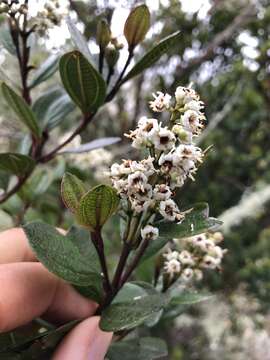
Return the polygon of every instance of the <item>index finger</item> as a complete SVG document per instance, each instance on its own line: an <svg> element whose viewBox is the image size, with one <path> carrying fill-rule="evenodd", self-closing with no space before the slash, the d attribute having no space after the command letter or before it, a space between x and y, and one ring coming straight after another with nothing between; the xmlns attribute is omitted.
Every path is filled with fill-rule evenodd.
<svg viewBox="0 0 270 360"><path fill-rule="evenodd" d="M21 228L13 228L0 233L0 264L3 264L19 262L32 262L37 260L29 245L25 234Z"/></svg>

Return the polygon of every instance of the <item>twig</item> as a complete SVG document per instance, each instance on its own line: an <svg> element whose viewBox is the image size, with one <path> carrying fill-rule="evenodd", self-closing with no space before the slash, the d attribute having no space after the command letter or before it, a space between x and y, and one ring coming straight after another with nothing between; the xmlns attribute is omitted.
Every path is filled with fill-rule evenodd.
<svg viewBox="0 0 270 360"><path fill-rule="evenodd" d="M107 294L111 294L112 290L112 289L109 277L107 265L104 250L104 243L101 234L100 230L98 230L94 232L91 232L91 238L94 245L97 251L103 275L104 275L104 290Z"/></svg>
<svg viewBox="0 0 270 360"><path fill-rule="evenodd" d="M132 49L130 49L129 54L129 55L126 62L124 67L117 80L114 86L107 96L106 98L106 102L110 101L115 95L121 86L122 84L121 82L124 75L132 59L134 54Z"/></svg>
<svg viewBox="0 0 270 360"><path fill-rule="evenodd" d="M81 123L77 128L64 142L57 146L57 147L47 154L44 155L38 158L37 161L41 163L45 163L49 161L54 158L57 153L58 152L69 143L79 134L86 128L93 118L95 114L96 113L92 113L92 114L85 115Z"/></svg>
<svg viewBox="0 0 270 360"><path fill-rule="evenodd" d="M129 243L128 242L124 242L122 250L120 257L115 273L112 284L113 289L117 289L119 285L120 280L127 261L131 250L131 247Z"/></svg>
<svg viewBox="0 0 270 360"><path fill-rule="evenodd" d="M120 288L124 285L131 275L139 263L139 262L141 259L141 258L149 244L149 239L146 238L141 244L139 248L132 261L128 267L119 284L119 288Z"/></svg>

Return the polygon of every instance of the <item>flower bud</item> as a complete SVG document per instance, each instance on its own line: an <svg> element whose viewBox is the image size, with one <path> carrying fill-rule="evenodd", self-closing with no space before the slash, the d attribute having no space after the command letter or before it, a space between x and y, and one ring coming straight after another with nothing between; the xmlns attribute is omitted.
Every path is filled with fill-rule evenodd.
<svg viewBox="0 0 270 360"><path fill-rule="evenodd" d="M150 27L150 13L148 7L145 5L140 5L133 9L130 13L125 23L124 30L124 34L129 46L129 50L133 50L138 44L144 40L145 36L148 31Z"/></svg>
<svg viewBox="0 0 270 360"><path fill-rule="evenodd" d="M117 62L119 58L119 50L118 50L114 47L116 46L110 45L109 44L105 50L105 58L109 68L114 68L114 67Z"/></svg>
<svg viewBox="0 0 270 360"><path fill-rule="evenodd" d="M99 48L105 49L111 39L111 31L106 19L101 19L98 23L97 28L97 32L96 36L97 44L101 47Z"/></svg>
<svg viewBox="0 0 270 360"><path fill-rule="evenodd" d="M3 3L1 4L0 5L0 14L3 13L7 13L9 9L9 6L7 4Z"/></svg>

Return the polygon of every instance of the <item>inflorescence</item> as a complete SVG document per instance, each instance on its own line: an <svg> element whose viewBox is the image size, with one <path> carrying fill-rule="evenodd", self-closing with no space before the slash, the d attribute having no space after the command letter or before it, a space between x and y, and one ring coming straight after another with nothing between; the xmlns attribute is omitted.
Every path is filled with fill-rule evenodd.
<svg viewBox="0 0 270 360"><path fill-rule="evenodd" d="M137 128L126 135L132 142L134 148L148 151L147 157L140 161L128 160L122 160L122 164L114 163L111 167L110 174L113 186L122 198L127 201L132 211L136 214L149 214L161 216L166 221L181 223L185 217L185 212L180 210L174 199L176 189L182 187L188 178L193 180L199 164L203 163L204 153L201 148L195 145L194 140L203 130L206 118L203 112L204 104L197 93L191 87L177 87L173 100L170 95L159 92L153 94L154 100L149 103L151 110L158 113L166 111L170 113L170 118L165 125L154 118L143 117L139 120ZM167 260L164 267L164 271L170 274L181 274L181 278L191 278L195 274L200 278L200 269L203 263L207 267L215 266L209 262L218 257L207 253L198 260L197 253L194 259L189 257L189 253L186 249L183 253L177 254L177 258L172 257L175 252L166 254ZM141 231L141 238L154 239L158 237L158 228L154 227L151 220ZM190 259L190 267L183 267L183 261L187 264ZM195 265L198 265L196 270Z"/></svg>

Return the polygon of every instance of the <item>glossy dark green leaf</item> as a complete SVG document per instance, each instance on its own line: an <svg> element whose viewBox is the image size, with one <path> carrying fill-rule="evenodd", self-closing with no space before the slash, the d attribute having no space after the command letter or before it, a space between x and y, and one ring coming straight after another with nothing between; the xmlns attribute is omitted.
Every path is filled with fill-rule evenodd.
<svg viewBox="0 0 270 360"><path fill-rule="evenodd" d="M84 114L89 114L94 112L104 103L106 94L106 85L104 80L94 67L90 64L83 54L78 51L73 51L64 55L63 55L60 61L59 66L61 78L64 86L69 95L76 105L81 109Z"/></svg>
<svg viewBox="0 0 270 360"><path fill-rule="evenodd" d="M102 148L106 146L112 145L121 141L121 138L117 137L109 137L105 138L102 138L94 140L88 143L83 144L80 146L76 148L66 149L68 150L64 150L60 153L82 153L91 151L95 149Z"/></svg>
<svg viewBox="0 0 270 360"><path fill-rule="evenodd" d="M65 236L61 234L53 227L40 221L36 221L25 225L23 228L29 242L39 261L42 262L47 269L56 275L73 284L81 286L86 286L90 285L92 286L101 281L101 278L97 268L93 264L89 263L89 259L81 254L78 248L75 244L76 240L69 233Z"/></svg>
<svg viewBox="0 0 270 360"><path fill-rule="evenodd" d="M190 213L186 214L184 221L180 224L173 223L169 222L164 222L156 225L159 229L159 238L154 241L150 243L142 259L142 261L147 259L154 255L163 248L170 239L177 238L182 238L192 236L203 233L209 231L214 231L218 229L222 223L222 222L214 218L209 218L208 215L209 209L207 203L200 203L195 205Z"/></svg>
<svg viewBox="0 0 270 360"><path fill-rule="evenodd" d="M61 185L61 193L62 199L66 207L72 211L72 212L76 212L82 197L86 192L83 182L74 175L70 173L65 173L62 180Z"/></svg>
<svg viewBox="0 0 270 360"><path fill-rule="evenodd" d="M73 42L75 46L85 57L90 63L91 61L91 55L87 41L78 29L70 17L67 17L67 20L66 20L68 28L69 31Z"/></svg>
<svg viewBox="0 0 270 360"><path fill-rule="evenodd" d="M2 170L11 174L21 177L31 172L35 166L35 163L33 159L28 156L20 154L14 153L1 153L0 156L0 170Z"/></svg>
<svg viewBox="0 0 270 360"><path fill-rule="evenodd" d="M52 55L44 61L41 65L34 73L34 75L29 85L31 89L32 88L38 85L48 79L57 71L58 67L59 56L55 55Z"/></svg>
<svg viewBox="0 0 270 360"><path fill-rule="evenodd" d="M12 109L16 114L19 120L24 123L24 124L31 132L34 136L39 137L40 137L40 130L34 113L30 107L25 101L22 97L21 97L15 92L6 84L2 82L2 87L1 85L3 95L7 103Z"/></svg>
<svg viewBox="0 0 270 360"><path fill-rule="evenodd" d="M106 356L109 360L117 360L121 359L126 360L152 360L160 358L168 355L167 345L162 339L150 337L144 337L136 339L117 342L113 343L110 348Z"/></svg>
<svg viewBox="0 0 270 360"><path fill-rule="evenodd" d="M126 283L114 299L112 303L115 304L117 303L130 302L136 298L138 297L147 296L148 294L148 292L143 287L138 285L138 284L130 282L131 283ZM155 294L157 293L155 290Z"/></svg>
<svg viewBox="0 0 270 360"><path fill-rule="evenodd" d="M116 192L112 187L105 185L98 185L89 191L84 195L82 197L76 212L76 217L79 223L80 224L88 228L92 231L100 229L105 223L113 214L116 210L120 201L119 197Z"/></svg>
<svg viewBox="0 0 270 360"><path fill-rule="evenodd" d="M123 83L134 77L138 75L148 68L152 66L154 64L160 59L162 55L167 54L169 50L177 45L181 38L180 32L176 32L162 40L148 52L140 59L128 73L124 78L122 82Z"/></svg>
<svg viewBox="0 0 270 360"><path fill-rule="evenodd" d="M103 311L101 318L100 324L100 328L105 331L119 331L133 328L140 325L144 322L162 309L166 305L166 301L165 297L161 294L157 295L139 296L128 302L124 302L112 304L107 308Z"/></svg>

